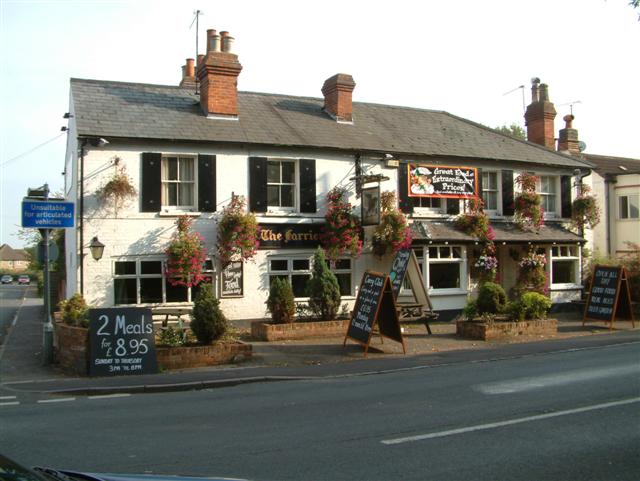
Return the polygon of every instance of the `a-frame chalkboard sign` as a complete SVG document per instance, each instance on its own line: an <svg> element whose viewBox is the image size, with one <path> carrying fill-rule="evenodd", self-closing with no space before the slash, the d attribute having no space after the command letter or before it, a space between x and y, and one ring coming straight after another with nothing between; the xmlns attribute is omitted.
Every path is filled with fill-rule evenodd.
<svg viewBox="0 0 640 481"><path fill-rule="evenodd" d="M361 344L365 347L364 355L367 355L374 328L377 324L380 335L401 343L406 355L406 347L402 334L390 279L386 274L372 271L366 271L363 276L351 319L344 341L343 346L346 346L347 339L351 339Z"/></svg>
<svg viewBox="0 0 640 481"><path fill-rule="evenodd" d="M613 323L616 317L620 318L631 319L633 328L635 325L631 303L631 299L627 276L625 268L621 266L614 266L596 265L593 272L591 284L583 318L583 327L586 320L608 322L610 329L613 329Z"/></svg>

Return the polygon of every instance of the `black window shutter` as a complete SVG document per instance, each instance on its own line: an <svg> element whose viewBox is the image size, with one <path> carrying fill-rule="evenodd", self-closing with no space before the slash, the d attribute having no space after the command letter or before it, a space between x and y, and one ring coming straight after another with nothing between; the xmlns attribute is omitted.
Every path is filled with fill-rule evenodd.
<svg viewBox="0 0 640 481"><path fill-rule="evenodd" d="M460 200L456 198L447 198L446 201L446 210L447 214L452 215L458 215L460 212Z"/></svg>
<svg viewBox="0 0 640 481"><path fill-rule="evenodd" d="M249 157L249 203L250 211L255 212L267 212L267 157Z"/></svg>
<svg viewBox="0 0 640 481"><path fill-rule="evenodd" d="M400 209L403 213L410 214L412 213L414 208L413 203L413 199L408 196L408 164L400 164L398 171L398 201Z"/></svg>
<svg viewBox="0 0 640 481"><path fill-rule="evenodd" d="M212 212L216 211L216 155L210 155L200 154L198 157L198 210L201 212Z"/></svg>
<svg viewBox="0 0 640 481"><path fill-rule="evenodd" d="M161 208L161 153L142 152L141 187L141 212L160 212Z"/></svg>
<svg viewBox="0 0 640 481"><path fill-rule="evenodd" d="M482 200L483 186L482 173L482 169L478 168L477 171L477 189L476 193L478 198Z"/></svg>
<svg viewBox="0 0 640 481"><path fill-rule="evenodd" d="M314 213L317 211L316 200L316 163L315 159L300 159L300 212L305 213Z"/></svg>
<svg viewBox="0 0 640 481"><path fill-rule="evenodd" d="M572 214L571 184L572 177L564 174L561 178L561 214L562 218L571 218Z"/></svg>
<svg viewBox="0 0 640 481"><path fill-rule="evenodd" d="M514 174L512 170L502 170L501 174L502 186L502 214L506 216L510 216L514 214L515 210L514 199Z"/></svg>

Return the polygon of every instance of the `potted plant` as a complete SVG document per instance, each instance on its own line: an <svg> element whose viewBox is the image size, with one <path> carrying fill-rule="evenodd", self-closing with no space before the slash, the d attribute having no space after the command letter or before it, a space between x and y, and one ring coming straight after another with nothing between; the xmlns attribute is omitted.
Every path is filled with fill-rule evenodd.
<svg viewBox="0 0 640 481"><path fill-rule="evenodd" d="M325 224L322 232L320 236L321 244L329 260L334 261L338 259L343 254L347 253L355 257L359 256L362 248L361 231L360 221L353 211L352 205L344 200L346 193L346 189L339 187L334 187L327 195L328 208L325 217Z"/></svg>
<svg viewBox="0 0 640 481"><path fill-rule="evenodd" d="M107 182L96 191L96 195L101 202L106 203L113 203L115 214L117 217L118 209L122 207L126 201L133 198L137 195L137 191L133 186L132 180L126 172L125 166L120 164L121 159L117 156L112 159L115 172Z"/></svg>
<svg viewBox="0 0 640 481"><path fill-rule="evenodd" d="M572 204L572 216L571 223L572 227L576 228L579 232L583 232L585 225L592 229L600 223L600 211L595 198L591 193L591 188L585 184L581 184L580 192Z"/></svg>
<svg viewBox="0 0 640 481"><path fill-rule="evenodd" d="M381 212L380 223L375 227L373 235L373 247L374 253L381 258L387 251L389 247L393 254L402 249L410 247L412 239L410 229L406 218L402 212L396 207L396 196L394 191L386 191L381 194Z"/></svg>
<svg viewBox="0 0 640 481"><path fill-rule="evenodd" d="M335 319L337 313L340 306L341 297L339 284L335 275L328 267L323 250L318 248L314 255L312 276L307 283L307 287L309 298L308 305L313 314L323 321Z"/></svg>
<svg viewBox="0 0 640 481"><path fill-rule="evenodd" d="M547 286L547 279L545 267L547 263L546 255L538 253L534 247L531 247L525 256L520 260L519 265L520 270L516 286L516 297L518 297L524 292L530 291L537 292L541 294L546 294Z"/></svg>
<svg viewBox="0 0 640 481"><path fill-rule="evenodd" d="M544 212L540 196L536 191L536 185L539 177L523 171L515 180L521 191L515 196L515 206L514 221L521 230L530 231L536 231L540 229L544 223Z"/></svg>
<svg viewBox="0 0 640 481"><path fill-rule="evenodd" d="M182 286L191 287L200 283L205 277L202 272L203 264L206 256L203 239L199 233L191 230L192 220L189 216L184 215L179 217L176 222L177 230L173 235L169 244L166 250L167 260L167 268L165 273L168 281L172 286Z"/></svg>
<svg viewBox="0 0 640 481"><path fill-rule="evenodd" d="M283 323L292 323L295 313L295 305L294 298L291 286L287 280L276 277L272 280L269 295L266 303L274 323L278 324Z"/></svg>
<svg viewBox="0 0 640 481"><path fill-rule="evenodd" d="M227 265L230 261L239 258L245 260L253 258L256 254L259 243L259 227L255 215L251 213L246 212L246 204L243 196L232 195L230 203L223 210L222 215L218 223L218 255L223 267Z"/></svg>

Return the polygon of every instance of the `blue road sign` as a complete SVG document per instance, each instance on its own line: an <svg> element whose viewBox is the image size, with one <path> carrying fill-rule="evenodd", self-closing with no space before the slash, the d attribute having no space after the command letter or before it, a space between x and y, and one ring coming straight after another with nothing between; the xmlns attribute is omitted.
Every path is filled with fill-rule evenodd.
<svg viewBox="0 0 640 481"><path fill-rule="evenodd" d="M74 227L74 203L70 202L45 200L41 201L24 199L22 203L22 227L27 228L52 229L65 228L70 228Z"/></svg>

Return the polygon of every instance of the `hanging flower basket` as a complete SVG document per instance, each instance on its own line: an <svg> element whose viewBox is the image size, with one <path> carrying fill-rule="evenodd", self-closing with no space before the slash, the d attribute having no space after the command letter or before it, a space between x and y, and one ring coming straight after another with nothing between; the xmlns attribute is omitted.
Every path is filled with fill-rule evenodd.
<svg viewBox="0 0 640 481"><path fill-rule="evenodd" d="M350 203L343 201L347 191L344 188L334 187L327 195L328 208L325 217L325 223L320 238L321 244L325 252L327 259L334 261L344 254L347 253L355 257L359 257L362 247L360 220L353 213L353 209Z"/></svg>
<svg viewBox="0 0 640 481"><path fill-rule="evenodd" d="M516 195L514 204L515 208L514 221L522 231L538 231L544 223L544 212L540 196L536 191L536 184L538 179L535 175L523 172L516 178L516 182L522 191Z"/></svg>
<svg viewBox="0 0 640 481"><path fill-rule="evenodd" d="M572 202L572 217L571 226L581 232L586 226L592 229L600 223L600 211L595 198L591 193L590 187L586 184L582 184L580 190L580 195Z"/></svg>
<svg viewBox="0 0 640 481"><path fill-rule="evenodd" d="M206 256L203 239L199 233L191 230L192 219L187 216L180 216L176 222L177 230L173 235L166 251L167 259L167 268L165 273L168 282L173 286L182 286L191 287L197 285L205 278L202 272L203 264Z"/></svg>
<svg viewBox="0 0 640 481"><path fill-rule="evenodd" d="M259 244L259 237L260 229L254 214L246 212L246 205L244 197L233 195L229 204L223 209L222 216L218 224L218 256L223 267L227 265L231 260L241 259L248 260L252 258L256 255Z"/></svg>
<svg viewBox="0 0 640 481"><path fill-rule="evenodd" d="M112 160L115 171L109 180L96 191L96 197L104 204L112 203L117 216L118 211L124 204L128 200L136 197L137 192L130 177L127 173L124 165L119 166L121 159L115 156Z"/></svg>
<svg viewBox="0 0 640 481"><path fill-rule="evenodd" d="M379 257L384 256L389 248L394 254L402 249L411 247L412 237L405 215L396 207L396 195L394 191L386 191L381 194L381 212L380 223L375 227L373 235L373 253Z"/></svg>

